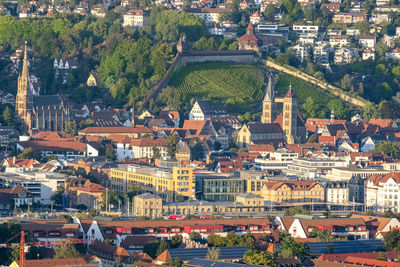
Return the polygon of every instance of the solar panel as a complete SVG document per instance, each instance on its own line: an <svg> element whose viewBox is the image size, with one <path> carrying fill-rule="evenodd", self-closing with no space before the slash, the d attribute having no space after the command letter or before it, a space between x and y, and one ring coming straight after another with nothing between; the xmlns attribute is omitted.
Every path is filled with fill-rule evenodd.
<svg viewBox="0 0 400 267"><path fill-rule="evenodd" d="M169 249L168 251L172 258L178 258L184 261L193 259L194 258L205 258L208 252L208 248L195 248L185 249L177 248L175 249ZM219 247L220 251L220 259L234 259L243 258L244 254L249 249L246 245L245 247Z"/></svg>
<svg viewBox="0 0 400 267"><path fill-rule="evenodd" d="M319 255L327 253L328 249L332 249L336 253L350 253L365 252L369 252L384 251L384 243L380 240L352 240L350 241L345 241L323 242L307 242L307 244L310 248L312 255Z"/></svg>

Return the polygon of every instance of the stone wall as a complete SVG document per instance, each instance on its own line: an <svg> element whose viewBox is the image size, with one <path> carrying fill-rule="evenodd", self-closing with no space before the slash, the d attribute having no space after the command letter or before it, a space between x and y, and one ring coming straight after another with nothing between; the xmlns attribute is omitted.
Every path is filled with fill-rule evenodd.
<svg viewBox="0 0 400 267"><path fill-rule="evenodd" d="M321 81L316 78L309 75L303 72L299 71L295 71L280 65L268 60L265 61L266 66L288 74L296 77L313 84L339 97L343 100L357 106L363 107L365 106L365 102L363 102L363 101L350 96L344 93L342 89Z"/></svg>

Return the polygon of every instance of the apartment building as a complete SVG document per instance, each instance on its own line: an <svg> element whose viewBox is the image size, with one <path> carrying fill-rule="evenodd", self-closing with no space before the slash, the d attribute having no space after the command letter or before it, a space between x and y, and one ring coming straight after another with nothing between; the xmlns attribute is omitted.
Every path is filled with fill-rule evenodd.
<svg viewBox="0 0 400 267"><path fill-rule="evenodd" d="M318 35L319 27L320 26L314 25L293 25L293 31L299 34L305 34Z"/></svg>
<svg viewBox="0 0 400 267"><path fill-rule="evenodd" d="M329 39L329 42L332 47L345 47L350 45L349 36L345 35L331 35Z"/></svg>
<svg viewBox="0 0 400 267"><path fill-rule="evenodd" d="M130 10L123 15L123 26L126 26L137 27L141 28L147 24L147 21L149 17L149 11L143 10L132 10L134 9Z"/></svg>
<svg viewBox="0 0 400 267"><path fill-rule="evenodd" d="M325 202L325 188L320 184L316 182L310 181L269 181L263 184L262 195L265 201L268 201L278 203L284 203L319 202Z"/></svg>
<svg viewBox="0 0 400 267"><path fill-rule="evenodd" d="M287 175L295 175L300 177L309 178L313 178L317 176L325 176L332 168L339 167L344 167L349 166L347 162L343 160L327 159L322 159L303 158L299 159L295 159L288 165L287 172L286 170Z"/></svg>
<svg viewBox="0 0 400 267"><path fill-rule="evenodd" d="M374 36L360 36L359 40L359 44L363 47L366 48L374 48L376 43L376 37Z"/></svg>
<svg viewBox="0 0 400 267"><path fill-rule="evenodd" d="M356 51L353 49L345 47L341 47L341 48L336 49L334 56L334 64L337 65L348 64L352 63L355 55L356 55Z"/></svg>
<svg viewBox="0 0 400 267"><path fill-rule="evenodd" d="M278 151L272 152L267 156L269 157L261 158L256 158L254 161L254 166L255 168L264 172L268 171L279 172L284 171L289 163L298 158L298 153L295 153L286 149L279 149Z"/></svg>
<svg viewBox="0 0 400 267"><path fill-rule="evenodd" d="M126 165L121 164L116 168L111 169L109 176L111 184L111 188L123 194L130 186L133 183L137 184L143 188L143 191L155 194L159 196L166 201L176 201L180 197L188 199L193 199L195 196L195 172L193 168L187 167L173 167L172 169L160 168L149 166L136 164Z"/></svg>
<svg viewBox="0 0 400 267"><path fill-rule="evenodd" d="M394 172L382 176L376 175L372 176L367 179L365 183L366 189L366 197L365 202L367 209L382 212L389 209L395 212L400 212L400 204L399 200L400 198L399 192L400 186L400 172Z"/></svg>
<svg viewBox="0 0 400 267"><path fill-rule="evenodd" d="M334 24L335 23L348 24L353 24L359 22L366 21L367 19L367 15L363 14L349 13L335 13L332 19Z"/></svg>
<svg viewBox="0 0 400 267"><path fill-rule="evenodd" d="M215 23L219 23L219 17L221 12L228 11L229 13L230 9L222 8L189 8L191 9L186 9L185 12L190 13L191 13L197 16L201 19L207 24Z"/></svg>

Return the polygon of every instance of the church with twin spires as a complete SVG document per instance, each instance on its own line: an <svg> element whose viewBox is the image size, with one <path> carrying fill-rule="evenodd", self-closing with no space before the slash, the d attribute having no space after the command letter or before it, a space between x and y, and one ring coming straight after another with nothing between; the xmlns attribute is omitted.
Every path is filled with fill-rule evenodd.
<svg viewBox="0 0 400 267"><path fill-rule="evenodd" d="M270 75L264 98L262 104L262 109L261 122L251 122L243 126L239 132L237 142L240 147L248 147L249 145L266 144L271 144L275 146L279 146L285 143L289 144L304 143L306 138L306 132L304 122L300 116L297 109L297 102L294 96L291 84L285 97L275 97L275 89L273 76ZM277 115L279 108L277 103L282 103L282 113Z"/></svg>
<svg viewBox="0 0 400 267"><path fill-rule="evenodd" d="M35 96L33 94L29 74L27 44L25 41L24 58L22 72L18 78L18 88L15 109L21 132L26 133L30 133L34 130L63 131L65 122L71 119L70 107L65 103L61 97L57 95Z"/></svg>

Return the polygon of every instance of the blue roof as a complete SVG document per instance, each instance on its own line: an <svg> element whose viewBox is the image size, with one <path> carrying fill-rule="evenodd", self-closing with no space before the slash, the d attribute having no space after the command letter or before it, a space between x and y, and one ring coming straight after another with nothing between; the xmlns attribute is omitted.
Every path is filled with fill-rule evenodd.
<svg viewBox="0 0 400 267"><path fill-rule="evenodd" d="M194 248L186 249L180 248L177 248L173 249L168 249L169 254L173 258L178 258L184 261L191 260L195 258L205 258L208 252L208 248ZM219 247L220 251L220 259L241 259L249 248L246 246L241 246L239 247Z"/></svg>
<svg viewBox="0 0 400 267"><path fill-rule="evenodd" d="M332 248L335 253L350 253L367 252L371 252L384 251L384 244L382 240L351 240L347 241L343 241L323 242L306 242L309 247L312 255L320 255L326 253L328 248Z"/></svg>

